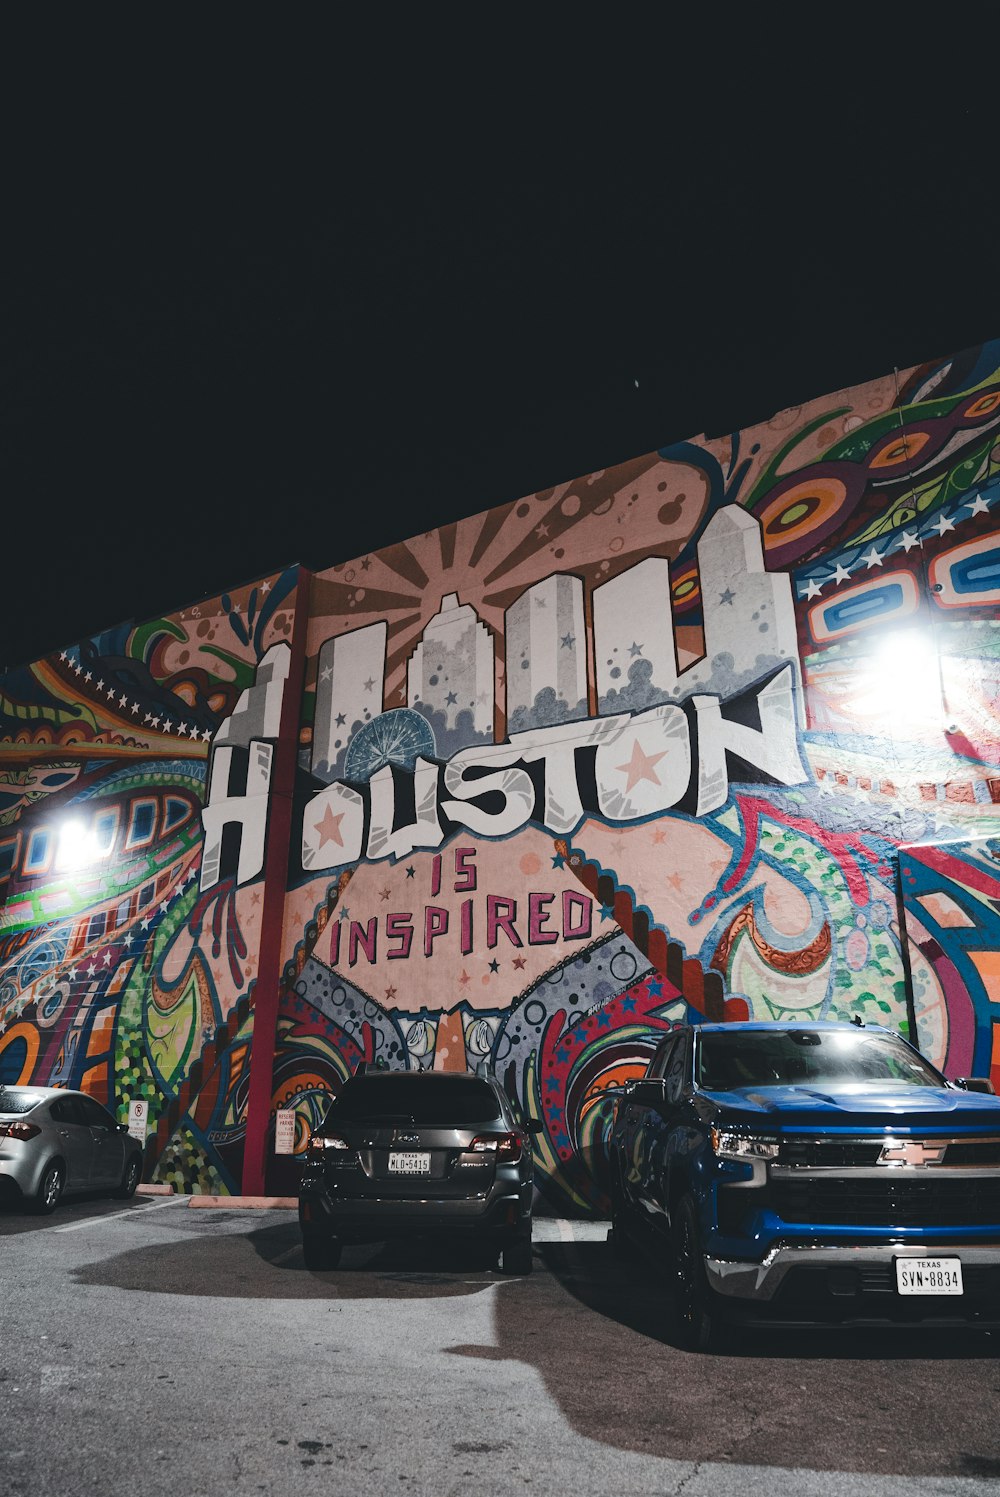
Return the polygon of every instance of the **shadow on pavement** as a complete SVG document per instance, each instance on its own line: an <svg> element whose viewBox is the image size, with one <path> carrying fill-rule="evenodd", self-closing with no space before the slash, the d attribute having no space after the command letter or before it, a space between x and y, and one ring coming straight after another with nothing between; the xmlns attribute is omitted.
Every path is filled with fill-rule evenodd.
<svg viewBox="0 0 1000 1497"><path fill-rule="evenodd" d="M121 1215L127 1211L140 1211L150 1205L148 1198L136 1196L128 1201L109 1197L106 1191L77 1195L62 1201L54 1212L48 1215L39 1215L19 1200L0 1201L0 1239L29 1233L50 1231L87 1219L96 1219L109 1215Z"/></svg>
<svg viewBox="0 0 1000 1497"><path fill-rule="evenodd" d="M324 1300L442 1298L474 1294L503 1276L484 1267L482 1252L444 1248L418 1242L348 1247L336 1272L307 1272L302 1255L300 1231L295 1217L246 1233L243 1213L220 1210L173 1212L169 1225L181 1240L151 1243L75 1269L77 1283L197 1297L205 1296L250 1299L320 1299Z"/></svg>
<svg viewBox="0 0 1000 1497"><path fill-rule="evenodd" d="M675 1346L672 1313L661 1275L639 1257L623 1266L604 1242L544 1245L535 1250L552 1274L521 1281L497 1298L497 1347L452 1347L453 1354L524 1361L538 1369L555 1401L580 1434L620 1448L677 1459L903 1475L1000 1476L1000 1435L992 1415L1000 1380L996 1360L997 1338L978 1333L903 1331L746 1333L736 1355L708 1356L688 1353Z"/></svg>

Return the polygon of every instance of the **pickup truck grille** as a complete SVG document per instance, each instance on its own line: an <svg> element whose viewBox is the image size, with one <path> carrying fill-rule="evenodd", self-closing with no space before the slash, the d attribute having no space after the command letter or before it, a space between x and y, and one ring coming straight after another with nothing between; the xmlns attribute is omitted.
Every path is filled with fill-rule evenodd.
<svg viewBox="0 0 1000 1497"><path fill-rule="evenodd" d="M833 1168L869 1167L878 1165L884 1139L804 1139L786 1138L781 1143L780 1164L794 1167ZM1000 1167L1000 1138L990 1137L985 1139L945 1140L947 1150L940 1164L948 1166L976 1166L981 1168ZM928 1137L930 1143L937 1141Z"/></svg>
<svg viewBox="0 0 1000 1497"><path fill-rule="evenodd" d="M784 1179L771 1183L773 1205L778 1214L788 1223L871 1226L930 1227L1000 1225L1000 1177L945 1177L933 1170L915 1179L887 1170L885 1178L855 1177Z"/></svg>

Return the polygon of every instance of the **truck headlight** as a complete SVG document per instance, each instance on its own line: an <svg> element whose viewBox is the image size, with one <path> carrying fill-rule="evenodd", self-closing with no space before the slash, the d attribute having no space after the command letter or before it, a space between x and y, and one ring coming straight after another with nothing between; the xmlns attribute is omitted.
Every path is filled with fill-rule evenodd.
<svg viewBox="0 0 1000 1497"><path fill-rule="evenodd" d="M756 1159L777 1159L779 1154L779 1143L777 1139L712 1126L710 1135L713 1152L720 1158L742 1161L750 1161Z"/></svg>

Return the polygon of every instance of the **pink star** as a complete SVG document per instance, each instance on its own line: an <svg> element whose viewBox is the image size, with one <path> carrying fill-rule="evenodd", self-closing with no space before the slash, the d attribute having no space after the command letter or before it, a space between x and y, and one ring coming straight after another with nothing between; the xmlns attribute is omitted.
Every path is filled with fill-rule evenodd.
<svg viewBox="0 0 1000 1497"><path fill-rule="evenodd" d="M619 771L628 774L626 792L630 791L640 780L647 780L656 785L662 784L655 772L654 766L666 755L667 751L652 755L645 754L637 739L633 744L631 760L626 764L616 767Z"/></svg>

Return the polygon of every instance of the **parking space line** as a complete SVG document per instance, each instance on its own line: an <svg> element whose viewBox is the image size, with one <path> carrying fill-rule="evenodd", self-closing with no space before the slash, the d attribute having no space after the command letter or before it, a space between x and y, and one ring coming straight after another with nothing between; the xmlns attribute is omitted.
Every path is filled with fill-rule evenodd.
<svg viewBox="0 0 1000 1497"><path fill-rule="evenodd" d="M186 1197L174 1197L168 1200L157 1202L151 1205L134 1208L129 1208L106 1215L90 1218L53 1229L58 1233L79 1230L128 1216L132 1216L162 1209L176 1205Z"/></svg>

